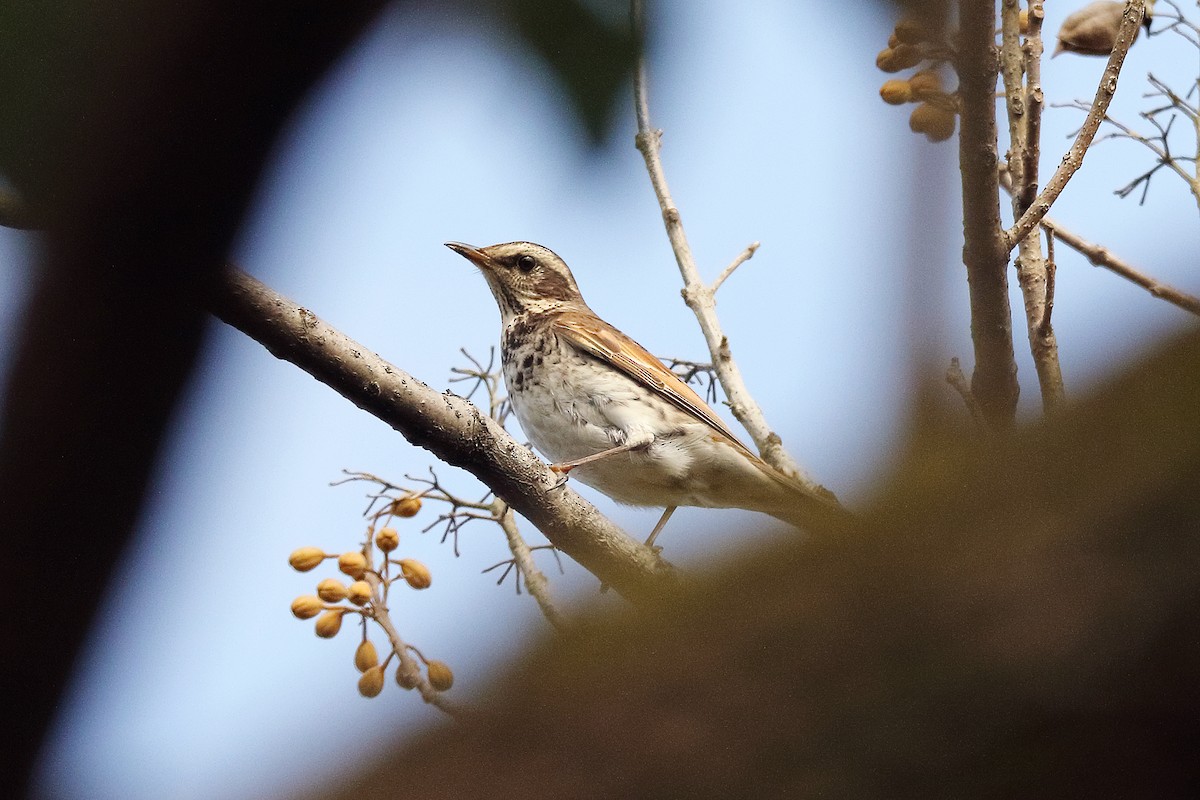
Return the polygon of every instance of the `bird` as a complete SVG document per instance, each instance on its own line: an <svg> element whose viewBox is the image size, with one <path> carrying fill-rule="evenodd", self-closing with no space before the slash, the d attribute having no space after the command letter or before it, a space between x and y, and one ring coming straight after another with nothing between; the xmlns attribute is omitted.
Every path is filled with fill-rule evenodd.
<svg viewBox="0 0 1200 800"><path fill-rule="evenodd" d="M479 247L451 241L444 244L480 269L499 307L502 329L500 348L503 372L512 409L531 444L552 462L551 470L576 479L623 504L665 508L646 543L651 546L677 506L745 509L762 512L802 529L841 527L851 518L831 492L813 490L758 458L692 388L637 342L595 314L585 301L572 273L562 258L541 244L519 241Z"/></svg>
<svg viewBox="0 0 1200 800"><path fill-rule="evenodd" d="M1113 0L1097 0L1065 17L1057 36L1058 42L1051 57L1067 52L1085 55L1109 56L1114 47L1118 31L1122 24L1126 3ZM1149 34L1153 13L1153 0L1145 4L1142 25ZM1134 29L1135 42L1140 29Z"/></svg>

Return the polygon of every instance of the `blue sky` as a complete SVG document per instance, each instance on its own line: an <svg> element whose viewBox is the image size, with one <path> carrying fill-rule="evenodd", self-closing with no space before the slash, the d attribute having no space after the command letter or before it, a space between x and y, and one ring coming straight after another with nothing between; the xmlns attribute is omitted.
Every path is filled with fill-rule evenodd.
<svg viewBox="0 0 1200 800"><path fill-rule="evenodd" d="M749 384L796 459L853 504L886 472L902 435L915 350L971 363L965 283L959 259L956 156L953 144L931 145L907 131L907 111L882 104L874 59L892 24L866 4L661 2L650 66L652 117L663 130L666 171L702 271L712 278L751 240L763 247L721 290L719 312ZM442 720L392 684L372 702L357 695L352 633L324 642L288 613L288 604L331 570L299 575L286 567L287 553L301 545L353 550L362 530L363 489L327 486L346 467L399 479L435 463L429 455L237 332L213 321L206 351L174 423L138 534L108 597L44 765L45 786L66 798L251 798L279 793L374 751L377 739L411 734ZM280 143L234 254L243 267L411 373L441 389L463 346L483 356L498 336L498 314L482 278L441 242L539 241L566 258L593 308L658 354L704 360L703 340L679 296L679 278L633 137L632 102L627 96L610 142L591 153L551 76L535 58L495 40L490 22L426 6L416 11L391 10L316 90ZM498 529L467 527L457 560L418 519L401 529L401 553L431 565L434 587L393 604L405 638L455 667L459 699L494 688L503 666L546 629L532 601L478 573L506 555ZM1143 208L1110 192L1152 165L1149 154L1129 142L1101 143L1052 213L1065 225L1197 294L1197 208L1180 181L1160 174ZM1061 249L1055 320L1068 392L1082 390L1191 318ZM754 545L739 529L766 519L743 513L680 510L661 540L676 563L695 564ZM1113 113L1134 122L1148 70L1185 87L1198 59L1173 36L1138 42L1129 59ZM0 229L0 367L6 361L35 243L30 235ZM1064 56L1045 63L1043 81L1050 102L1092 96L1104 60ZM1068 109L1046 112L1044 175L1057 164L1081 115ZM560 577L546 559L556 595L567 605L597 603L594 580L575 567ZM660 512L618 507L582 488L630 532L647 531ZM1037 389L1020 326L1016 329L1025 413L1035 413ZM466 496L481 491L471 477L444 466L438 474ZM1047 31L1072 9L1050 4Z"/></svg>

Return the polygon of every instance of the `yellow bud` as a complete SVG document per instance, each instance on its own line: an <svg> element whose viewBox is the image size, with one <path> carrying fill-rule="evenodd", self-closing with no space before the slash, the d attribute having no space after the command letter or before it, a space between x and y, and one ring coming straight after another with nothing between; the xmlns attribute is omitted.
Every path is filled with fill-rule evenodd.
<svg viewBox="0 0 1200 800"><path fill-rule="evenodd" d="M880 89L880 96L887 103L893 105L900 105L908 102L913 99L913 94L908 81L900 80L889 80L884 82Z"/></svg>
<svg viewBox="0 0 1200 800"><path fill-rule="evenodd" d="M302 547L290 553L289 560L290 565L296 570L302 572L310 571L320 564L326 555L323 551L318 548L312 547Z"/></svg>
<svg viewBox="0 0 1200 800"><path fill-rule="evenodd" d="M376 533L375 538L375 545L382 551L386 553L395 550L399 542L399 535L395 528L385 527Z"/></svg>
<svg viewBox="0 0 1200 800"><path fill-rule="evenodd" d="M359 693L366 697L375 697L379 695L383 688L385 679L382 666L375 666L366 670L359 679L358 686Z"/></svg>
<svg viewBox="0 0 1200 800"><path fill-rule="evenodd" d="M901 42L894 32L888 37L887 44L888 48L895 48Z"/></svg>
<svg viewBox="0 0 1200 800"><path fill-rule="evenodd" d="M322 638L333 638L340 630L341 625L344 612L341 610L329 610L320 616L315 623L315 629L316 635Z"/></svg>
<svg viewBox="0 0 1200 800"><path fill-rule="evenodd" d="M345 553L338 557L338 568L344 573L357 580L363 575L367 568L367 560L361 552L353 551Z"/></svg>
<svg viewBox="0 0 1200 800"><path fill-rule="evenodd" d="M917 44L923 41L927 41L929 37L929 32L927 26L911 18L904 18L897 22L894 29L894 34L899 42L907 44Z"/></svg>
<svg viewBox="0 0 1200 800"><path fill-rule="evenodd" d="M428 588L431 584L431 574L428 568L422 563L413 559L401 559L398 563L401 569L402 575L404 579L412 588L420 590Z"/></svg>
<svg viewBox="0 0 1200 800"><path fill-rule="evenodd" d="M893 73L916 66L923 58L919 47L903 43L893 48L888 48L878 53L876 63L877 67L885 72Z"/></svg>
<svg viewBox="0 0 1200 800"><path fill-rule="evenodd" d="M335 603L345 599L347 593L346 586L340 581L335 578L326 578L319 582L317 586L317 595L326 602Z"/></svg>
<svg viewBox="0 0 1200 800"><path fill-rule="evenodd" d="M421 508L422 503L419 497L410 495L401 498L393 502L391 512L396 516L407 518L415 516Z"/></svg>
<svg viewBox="0 0 1200 800"><path fill-rule="evenodd" d="M372 599L372 590L370 584L365 581L359 581L352 583L347 589L347 599L352 603L360 606L365 604Z"/></svg>
<svg viewBox="0 0 1200 800"><path fill-rule="evenodd" d="M929 141L934 142L944 141L953 135L956 121L954 112L933 103L925 102L916 107L910 116L910 127L913 132L924 133Z"/></svg>
<svg viewBox="0 0 1200 800"><path fill-rule="evenodd" d="M439 691L444 691L448 690L452 687L454 678L451 670L448 665L441 661L437 660L429 660L426 665L429 681L432 686Z"/></svg>
<svg viewBox="0 0 1200 800"><path fill-rule="evenodd" d="M908 81L913 97L919 100L924 100L936 95L944 93L941 77L936 70L928 69L914 74Z"/></svg>
<svg viewBox="0 0 1200 800"><path fill-rule="evenodd" d="M300 619L307 619L315 616L323 610L323 604L320 598L313 596L299 596L291 603L291 610L294 616Z"/></svg>
<svg viewBox="0 0 1200 800"><path fill-rule="evenodd" d="M1019 21L1019 32L1024 35L1029 33L1030 28L1029 23L1029 12L1025 8L1019 11L1018 19Z"/></svg>
<svg viewBox="0 0 1200 800"><path fill-rule="evenodd" d="M406 690L413 690L419 683L419 674L412 672L406 672L403 662L397 669L395 675L396 683L402 688Z"/></svg>
<svg viewBox="0 0 1200 800"><path fill-rule="evenodd" d="M371 641L364 639L357 648L355 653L354 660L356 668L361 672L365 672L379 663L377 652L375 647Z"/></svg>

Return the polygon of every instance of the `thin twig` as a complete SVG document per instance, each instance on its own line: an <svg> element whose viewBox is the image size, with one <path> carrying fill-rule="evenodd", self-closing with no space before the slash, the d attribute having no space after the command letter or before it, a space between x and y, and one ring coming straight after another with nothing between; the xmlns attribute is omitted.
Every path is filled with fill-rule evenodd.
<svg viewBox="0 0 1200 800"><path fill-rule="evenodd" d="M801 482L811 491L822 496L833 497L830 493L806 475L783 447L781 438L769 426L761 409L751 395L732 355L728 339L723 332L715 311L714 290L727 274L712 286L706 285L700 276L681 221L680 213L671 196L660 156L662 131L652 128L650 121L645 56L644 51L639 51L634 76L634 92L637 129L635 144L643 156L652 186L659 203L668 237L684 282L683 297L697 319L708 346L716 373L724 389L732 413L748 432L764 461ZM637 42L645 42L642 0L631 0L631 14ZM746 259L742 258L725 270L728 274Z"/></svg>
<svg viewBox="0 0 1200 800"><path fill-rule="evenodd" d="M715 294L727 278L740 266L752 257L762 244L756 241L743 250L720 274L713 282L709 290Z"/></svg>
<svg viewBox="0 0 1200 800"><path fill-rule="evenodd" d="M518 572L517 582L524 578L526 588L534 598L546 619L556 630L563 631L568 628L568 622L554 604L550 596L549 582L534 561L531 549L518 530L512 510L503 500L495 499L492 509L500 526L504 532Z"/></svg>
<svg viewBox="0 0 1200 800"><path fill-rule="evenodd" d="M1047 246L1045 265L1046 269L1045 298L1042 320L1039 324L1040 331L1045 332L1051 330L1051 321L1055 296L1057 263L1056 265L1054 245L1055 241L1055 235L1053 229L1042 226L1046 232Z"/></svg>
<svg viewBox="0 0 1200 800"><path fill-rule="evenodd" d="M1042 191L1010 229L1003 233L1003 245L1007 253L1036 228L1079 167L1104 117L1116 90L1121 68L1143 18L1145 0L1128 0L1114 46L1101 79L1090 111L1066 155ZM966 5L977 5L971 0L959 0Z"/></svg>
<svg viewBox="0 0 1200 800"><path fill-rule="evenodd" d="M953 357L945 376L946 381L958 392L973 421L982 429L987 429L984 417L978 403L973 394L969 383L962 370L958 357Z"/></svg>
<svg viewBox="0 0 1200 800"><path fill-rule="evenodd" d="M1153 296L1169 302L1186 311L1200 316L1200 298L1164 283L1132 266L1107 248L1089 241L1065 227L1054 218L1044 217L1040 224L1056 241L1060 241L1086 257L1092 265L1104 268L1147 290ZM1011 192L1011 181L1002 165L1000 172L1000 185L1007 191Z"/></svg>

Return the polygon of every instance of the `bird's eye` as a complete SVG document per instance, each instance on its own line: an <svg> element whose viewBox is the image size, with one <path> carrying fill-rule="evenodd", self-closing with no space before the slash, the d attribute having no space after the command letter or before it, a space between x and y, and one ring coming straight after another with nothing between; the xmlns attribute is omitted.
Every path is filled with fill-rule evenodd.
<svg viewBox="0 0 1200 800"><path fill-rule="evenodd" d="M518 258L517 265L520 270L524 272L531 272L537 263L535 258L529 255L525 255Z"/></svg>

